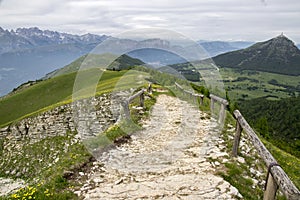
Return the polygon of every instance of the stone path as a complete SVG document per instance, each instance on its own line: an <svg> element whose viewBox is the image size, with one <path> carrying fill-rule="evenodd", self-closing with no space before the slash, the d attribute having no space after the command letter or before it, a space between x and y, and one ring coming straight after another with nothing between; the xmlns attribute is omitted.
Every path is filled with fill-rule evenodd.
<svg viewBox="0 0 300 200"><path fill-rule="evenodd" d="M22 180L16 180L5 178L1 178L0 176L0 197L6 195L7 195L13 191L14 191L21 188L25 186L25 182Z"/></svg>
<svg viewBox="0 0 300 200"><path fill-rule="evenodd" d="M212 159L220 158L225 163L229 155L224 152L223 140L219 138L217 124L216 120L210 118L204 113L198 110L188 103L175 98L164 95L160 95L152 110L150 120L143 123L144 130L132 136L132 141L121 146L104 153L99 159L102 166L97 168L93 173L89 174L88 179L82 188L76 193L86 199L154 199L236 199L237 196L241 197L237 189L232 186L220 177L214 174L215 171L214 166L221 164L218 162L213 162Z"/></svg>

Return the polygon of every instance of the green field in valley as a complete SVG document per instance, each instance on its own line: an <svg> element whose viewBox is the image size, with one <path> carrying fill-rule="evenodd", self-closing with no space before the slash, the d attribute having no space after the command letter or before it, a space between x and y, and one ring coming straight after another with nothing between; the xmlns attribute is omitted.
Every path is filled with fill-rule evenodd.
<svg viewBox="0 0 300 200"><path fill-rule="evenodd" d="M269 99L274 100L291 97L299 95L300 91L300 76L291 76L265 72L259 72L247 70L243 71L238 70L229 68L220 68L220 73L224 82L225 88L228 92L229 97L234 100L244 100L262 97L266 97Z"/></svg>

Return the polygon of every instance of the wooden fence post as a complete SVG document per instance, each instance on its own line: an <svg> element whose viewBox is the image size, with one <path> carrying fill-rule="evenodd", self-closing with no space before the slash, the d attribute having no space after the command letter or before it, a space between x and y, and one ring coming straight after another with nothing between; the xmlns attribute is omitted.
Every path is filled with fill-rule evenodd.
<svg viewBox="0 0 300 200"><path fill-rule="evenodd" d="M200 105L203 105L203 102L204 96L200 96Z"/></svg>
<svg viewBox="0 0 300 200"><path fill-rule="evenodd" d="M240 139L242 130L242 128L239 122L238 121L237 119L236 124L236 132L234 142L232 153L234 157L237 157L239 144L240 143Z"/></svg>
<svg viewBox="0 0 300 200"><path fill-rule="evenodd" d="M224 121L225 115L225 105L222 103L221 102L221 106L219 114L219 119L218 121L221 125Z"/></svg>
<svg viewBox="0 0 300 200"><path fill-rule="evenodd" d="M212 97L211 100L211 111L213 115L214 105L215 100L213 98Z"/></svg>
<svg viewBox="0 0 300 200"><path fill-rule="evenodd" d="M151 94L152 94L152 85L153 84L149 83L148 88L148 93Z"/></svg>
<svg viewBox="0 0 300 200"><path fill-rule="evenodd" d="M263 200L275 200L277 189L278 191L278 187L274 179L272 174L270 172L268 175L268 179L266 180L267 182L266 181L266 186L264 194L264 196Z"/></svg>
<svg viewBox="0 0 300 200"><path fill-rule="evenodd" d="M144 108L144 91L140 96L140 107Z"/></svg>
<svg viewBox="0 0 300 200"><path fill-rule="evenodd" d="M125 118L127 119L131 118L130 117L129 102L128 101L124 101L122 104L124 115Z"/></svg>

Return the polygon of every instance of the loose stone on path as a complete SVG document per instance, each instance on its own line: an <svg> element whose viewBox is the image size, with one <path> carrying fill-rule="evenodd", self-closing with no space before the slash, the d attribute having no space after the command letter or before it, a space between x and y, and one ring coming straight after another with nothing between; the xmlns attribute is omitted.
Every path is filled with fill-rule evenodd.
<svg viewBox="0 0 300 200"><path fill-rule="evenodd" d="M5 178L1 178L0 176L0 197L6 195L10 194L12 192L21 188L25 186L25 182L22 180L16 180Z"/></svg>
<svg viewBox="0 0 300 200"><path fill-rule="evenodd" d="M238 190L220 177L214 174L215 170L213 166L221 164L217 162L211 163L208 158L224 158L228 157L227 153L222 152L222 141L219 136L218 125L215 119L207 119L206 113L200 111L186 102L170 96L160 95L157 100L157 102L153 107L149 121L144 122L144 129L136 134L132 135L132 141L110 150L98 158L99 162L105 165L101 169L90 174L87 183L93 182L94 188L85 187L75 193L80 194L85 199L192 199L236 199L240 195Z"/></svg>

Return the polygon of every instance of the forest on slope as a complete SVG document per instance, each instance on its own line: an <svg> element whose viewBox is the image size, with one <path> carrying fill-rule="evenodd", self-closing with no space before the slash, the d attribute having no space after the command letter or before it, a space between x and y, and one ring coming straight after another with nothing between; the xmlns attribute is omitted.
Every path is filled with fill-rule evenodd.
<svg viewBox="0 0 300 200"><path fill-rule="evenodd" d="M300 126L300 97L287 98L278 101L274 101L264 98L260 98L249 100L244 101L239 103L239 108L245 117L249 122L254 129L263 137L274 144L278 147L287 152L297 157L300 157L300 132L299 134Z"/></svg>

